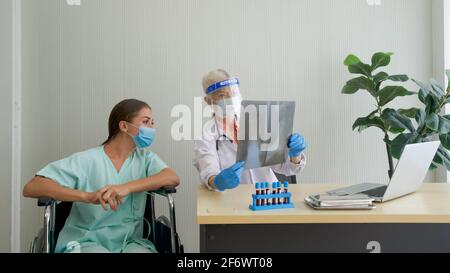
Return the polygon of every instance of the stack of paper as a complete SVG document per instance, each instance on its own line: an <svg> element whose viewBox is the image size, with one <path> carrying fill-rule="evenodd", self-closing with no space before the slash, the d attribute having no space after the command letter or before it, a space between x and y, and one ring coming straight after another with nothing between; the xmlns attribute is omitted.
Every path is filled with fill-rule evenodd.
<svg viewBox="0 0 450 273"><path fill-rule="evenodd" d="M340 196L324 194L317 195L312 195L305 198L305 202L309 205L315 209L371 209L376 207L373 204L374 199L364 194L359 194Z"/></svg>

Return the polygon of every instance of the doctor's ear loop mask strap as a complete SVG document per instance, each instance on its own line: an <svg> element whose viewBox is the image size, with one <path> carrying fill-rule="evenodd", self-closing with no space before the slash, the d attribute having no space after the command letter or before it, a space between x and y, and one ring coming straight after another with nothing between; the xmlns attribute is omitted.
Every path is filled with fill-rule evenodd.
<svg viewBox="0 0 450 273"><path fill-rule="evenodd" d="M229 86L235 85L239 85L239 81L238 78L231 78L226 80L218 82L213 84L207 88L206 93L207 95L212 93L218 89Z"/></svg>

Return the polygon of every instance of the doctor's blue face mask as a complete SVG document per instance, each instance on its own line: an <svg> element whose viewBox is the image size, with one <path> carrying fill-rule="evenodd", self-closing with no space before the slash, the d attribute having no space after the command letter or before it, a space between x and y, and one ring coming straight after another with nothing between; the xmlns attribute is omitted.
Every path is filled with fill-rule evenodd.
<svg viewBox="0 0 450 273"><path fill-rule="evenodd" d="M130 125L138 129L139 130L138 135L134 136L130 134L127 131L127 134L131 136L133 140L137 147L137 148L144 149L150 147L154 140L155 136L155 129L144 126L138 127L132 123L126 122Z"/></svg>

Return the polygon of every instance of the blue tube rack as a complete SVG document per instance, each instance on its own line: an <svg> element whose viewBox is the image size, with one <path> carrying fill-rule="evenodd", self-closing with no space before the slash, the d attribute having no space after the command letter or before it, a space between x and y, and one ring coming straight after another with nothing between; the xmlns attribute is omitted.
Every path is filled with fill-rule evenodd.
<svg viewBox="0 0 450 273"><path fill-rule="evenodd" d="M252 198L253 202L249 206L250 209L254 211L269 210L277 209L294 208L294 204L293 204L291 199L292 195L289 191L285 193L267 194L263 194L255 195L257 194L252 194ZM281 201L283 201L283 198L288 198L288 203L276 204L266 205L268 204L256 206L256 200L259 199L269 199L272 201L273 198L281 198Z"/></svg>

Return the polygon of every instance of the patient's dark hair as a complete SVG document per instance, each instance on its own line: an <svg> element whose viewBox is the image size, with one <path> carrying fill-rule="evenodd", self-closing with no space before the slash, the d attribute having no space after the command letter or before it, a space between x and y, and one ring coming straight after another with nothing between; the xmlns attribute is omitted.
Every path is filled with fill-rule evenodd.
<svg viewBox="0 0 450 273"><path fill-rule="evenodd" d="M122 101L115 105L110 114L108 124L108 128L109 134L107 140L102 143L103 146L108 143L120 132L119 123L120 121L124 121L131 122L134 117L139 113L139 111L145 108L151 109L151 107L146 103L142 101L134 99L127 99Z"/></svg>

